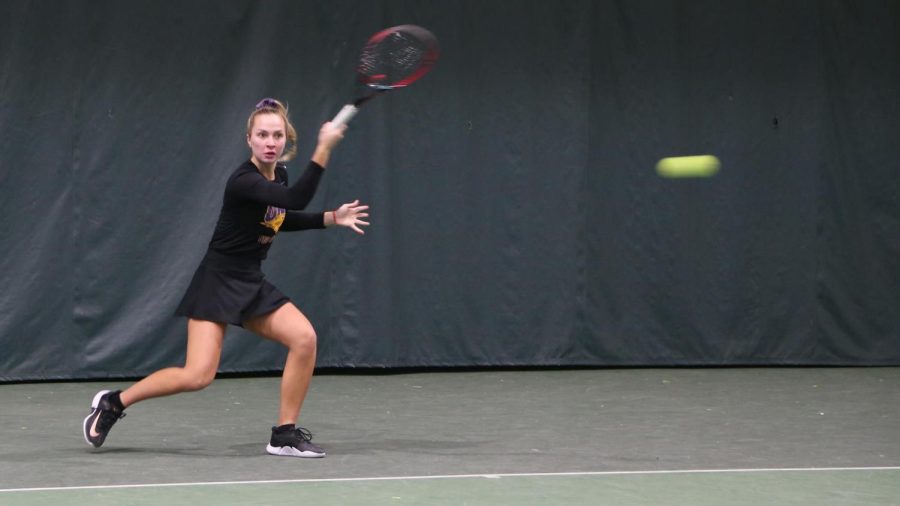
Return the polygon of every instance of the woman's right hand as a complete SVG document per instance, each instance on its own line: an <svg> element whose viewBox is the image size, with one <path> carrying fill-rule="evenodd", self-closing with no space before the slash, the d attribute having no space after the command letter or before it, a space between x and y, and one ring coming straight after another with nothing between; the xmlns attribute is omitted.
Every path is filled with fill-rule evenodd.
<svg viewBox="0 0 900 506"><path fill-rule="evenodd" d="M341 141L347 128L346 124L335 126L330 122L326 122L320 129L318 137L318 143L311 160L322 167L326 167L332 151Z"/></svg>
<svg viewBox="0 0 900 506"><path fill-rule="evenodd" d="M332 122L325 122L320 129L318 139L318 145L325 149L331 150L338 145L343 138L347 128L346 124L334 126Z"/></svg>

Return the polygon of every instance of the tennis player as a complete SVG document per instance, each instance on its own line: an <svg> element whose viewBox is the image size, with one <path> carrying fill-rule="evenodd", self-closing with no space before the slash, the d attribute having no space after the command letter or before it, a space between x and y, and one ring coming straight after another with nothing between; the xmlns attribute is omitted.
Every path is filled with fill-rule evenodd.
<svg viewBox="0 0 900 506"><path fill-rule="evenodd" d="M334 211L311 213L302 211L312 199L333 150L343 138L346 127L324 123L318 134L318 142L310 162L297 182L289 186L286 167L281 163L292 158L296 152L296 132L289 119L285 105L268 97L257 104L247 122L247 142L252 156L233 172L226 184L222 209L208 249L176 311L177 315L187 317L187 347L185 365L159 370L122 391L101 390L93 397L90 414L83 422L84 437L92 447L101 447L114 424L125 415L124 410L133 404L147 399L203 389L213 381L219 364L226 327L230 324L242 326L265 338L281 343L288 348L281 384L278 424L273 429L266 452L275 455L301 457L324 457L325 451L311 441L311 432L295 425L311 381L316 359L316 334L310 322L286 296L264 278L261 265L277 232L345 226L362 235L368 207L356 201L344 204Z"/></svg>

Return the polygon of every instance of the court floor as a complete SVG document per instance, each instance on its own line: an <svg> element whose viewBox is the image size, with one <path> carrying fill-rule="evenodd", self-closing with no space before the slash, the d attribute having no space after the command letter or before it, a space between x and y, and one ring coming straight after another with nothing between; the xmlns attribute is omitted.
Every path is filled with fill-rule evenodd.
<svg viewBox="0 0 900 506"><path fill-rule="evenodd" d="M278 378L220 379L205 391L149 401L130 408L101 449L93 450L84 443L80 427L94 393L101 388L123 388L128 382L0 384L0 504L283 504L286 499L324 504L492 504L900 504L900 368L678 368L461 372L367 375L316 375L301 421L330 454L322 460L269 457L264 449L277 410Z"/></svg>

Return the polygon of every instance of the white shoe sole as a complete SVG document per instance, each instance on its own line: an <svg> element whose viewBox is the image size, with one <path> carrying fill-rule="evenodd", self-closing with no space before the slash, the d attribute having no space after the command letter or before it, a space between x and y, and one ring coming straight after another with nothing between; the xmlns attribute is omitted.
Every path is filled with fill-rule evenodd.
<svg viewBox="0 0 900 506"><path fill-rule="evenodd" d="M267 445L266 452L272 455L281 456L287 456L305 458L320 458L325 457L326 453L319 453L308 451L301 451L295 448L289 446L283 447L275 447L271 445Z"/></svg>
<svg viewBox="0 0 900 506"><path fill-rule="evenodd" d="M89 425L89 419L94 415L99 403L102 396L110 392L109 390L102 390L95 395L92 401L91 407L92 411L84 420L83 425L83 435L86 442L93 447L96 447L88 438L90 428Z"/></svg>

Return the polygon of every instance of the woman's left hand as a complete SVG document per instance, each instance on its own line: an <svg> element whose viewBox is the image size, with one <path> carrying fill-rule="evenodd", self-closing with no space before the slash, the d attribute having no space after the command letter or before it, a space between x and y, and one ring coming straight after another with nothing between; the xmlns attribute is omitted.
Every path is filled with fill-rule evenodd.
<svg viewBox="0 0 900 506"><path fill-rule="evenodd" d="M368 226L370 223L361 219L370 216L364 211L368 210L369 206L360 204L358 199L352 202L343 204L336 210L331 212L334 224L351 228L351 229L360 234L366 233L359 226Z"/></svg>

